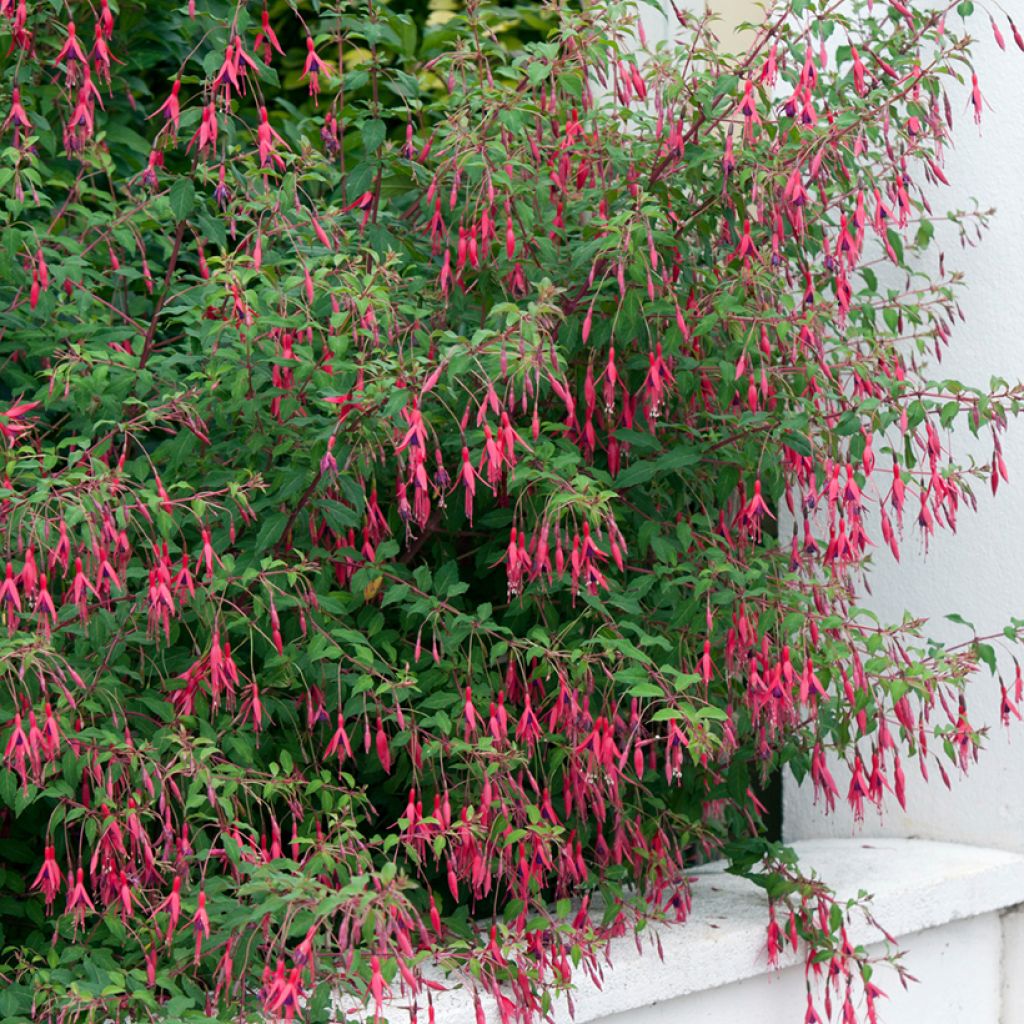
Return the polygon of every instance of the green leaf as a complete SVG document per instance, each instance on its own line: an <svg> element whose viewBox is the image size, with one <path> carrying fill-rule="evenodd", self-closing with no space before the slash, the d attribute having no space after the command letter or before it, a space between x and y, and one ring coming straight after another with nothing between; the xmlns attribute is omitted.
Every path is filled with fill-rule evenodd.
<svg viewBox="0 0 1024 1024"><path fill-rule="evenodd" d="M191 179L186 177L179 177L172 185L169 191L169 202L176 221L185 221L193 211L195 200L195 188Z"/></svg>
<svg viewBox="0 0 1024 1024"><path fill-rule="evenodd" d="M372 118L364 121L361 126L361 132L364 149L369 154L375 154L383 142L386 135L386 124L381 120Z"/></svg>
<svg viewBox="0 0 1024 1024"><path fill-rule="evenodd" d="M995 649L991 644L985 643L976 643L974 648L979 658L988 668L993 675L997 675L997 661Z"/></svg>
<svg viewBox="0 0 1024 1024"><path fill-rule="evenodd" d="M663 474L680 470L697 464L701 458L697 451L679 446L672 449L656 459L636 462L626 468L615 478L615 486L619 490L647 482Z"/></svg>

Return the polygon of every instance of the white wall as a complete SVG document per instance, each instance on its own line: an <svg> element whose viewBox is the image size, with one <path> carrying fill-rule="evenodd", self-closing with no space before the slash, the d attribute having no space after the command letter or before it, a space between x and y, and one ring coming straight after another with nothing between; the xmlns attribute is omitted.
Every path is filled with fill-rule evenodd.
<svg viewBox="0 0 1024 1024"><path fill-rule="evenodd" d="M980 8L971 24L978 39L975 52L981 88L988 105L980 132L972 122L964 89L951 98L956 121L955 147L948 152L946 173L953 186L934 190L934 210L995 207L997 211L979 247L962 250L954 226L940 222L935 236L946 253L946 267L962 269L968 277L960 301L968 322L960 325L935 375L985 386L993 375L1012 381L1024 376L1024 108L1020 96L1024 78L1024 55L1016 50L1006 24L1006 13L1024 26L1024 0L1007 0L999 20L1009 49L999 51ZM957 535L943 533L934 538L926 558L918 538L906 539L902 563L894 563L882 546L871 579L873 596L867 603L887 619L898 621L905 610L929 617L932 636L957 643L969 634L943 617L956 611L984 633L997 633L1013 615L1024 619L1024 419L1011 425L1004 450L1010 477L995 500L984 485L977 487L978 514L963 510ZM991 726L987 749L967 777L956 778L953 792L946 791L935 771L926 785L912 765L908 765L908 812L903 812L892 799L883 819L870 815L858 829L847 809L825 819L807 791L786 780L783 824L787 840L813 837L886 834L958 841L1024 850L1024 723L1008 732L999 725L998 685L983 672L968 695L974 724ZM711 0L710 7L722 17L722 35L727 44L735 39L728 26L758 17L756 0ZM652 39L669 28L667 20L652 10L647 29ZM936 270L938 247L932 249L923 266ZM971 438L959 436L956 451L971 451ZM988 442L977 450L980 458L989 459ZM1000 664L1010 665L1005 652Z"/></svg>
<svg viewBox="0 0 1024 1024"><path fill-rule="evenodd" d="M1000 53L980 12L972 24L980 38L975 57L983 94L993 109L986 111L980 134L965 111L966 93L953 97L956 149L948 154L946 173L954 187L935 192L936 210L971 206L973 197L998 210L980 247L963 251L946 224L936 236L946 239L947 265L964 269L969 283L960 300L968 321L955 331L952 345L935 375L986 385L993 374L1012 381L1024 377L1024 125L1021 101L1024 59L1006 32L1009 51ZM870 580L874 596L868 603L886 618L898 621L904 610L929 616L932 636L959 642L970 633L943 620L945 613L958 612L983 634L997 632L1014 616L1024 618L1024 418L1011 423L1004 447L1010 478L995 500L984 486L978 489L979 513L964 510L957 535L937 535L925 557L918 543L906 543L901 565L882 553ZM859 835L885 834L975 843L1024 851L1024 725L1019 724L1008 733L999 724L997 684L983 672L969 691L969 706L974 724L990 724L991 733L980 763L948 793L934 771L927 786L908 765L908 813L891 801L883 822L869 813ZM849 835L855 831L852 815L845 810L826 820L812 803L809 792L786 780L783 828L787 839ZM1011 0L1006 9L1019 23L1024 22L1024 0ZM991 452L987 443L981 453L986 460ZM959 441L959 450L967 450L968 441Z"/></svg>
<svg viewBox="0 0 1024 1024"><path fill-rule="evenodd" d="M744 34L735 31L735 26L745 22L754 23L760 21L761 13L756 0L711 0L706 5L684 0L675 0L677 8L694 11L701 10L706 6L719 18L715 25L715 32L725 48L736 49L743 45ZM657 0L666 6L667 12L652 4L642 8L642 17L649 42L653 45L656 40L669 37L676 25L675 19L668 5L668 0Z"/></svg>
<svg viewBox="0 0 1024 1024"><path fill-rule="evenodd" d="M1009 1019L1000 1022L1000 922L998 914L988 914L907 937L900 942L920 983L903 990L891 969L882 968L874 980L889 997L878 1004L881 1020L890 1024L919 1021L942 1024L1017 1024ZM767 973L725 986L642 1007L600 1019L595 1024L789 1024L799 1024L806 1011L804 968L794 967L775 973ZM824 1008L818 1005L818 1013L824 1017Z"/></svg>

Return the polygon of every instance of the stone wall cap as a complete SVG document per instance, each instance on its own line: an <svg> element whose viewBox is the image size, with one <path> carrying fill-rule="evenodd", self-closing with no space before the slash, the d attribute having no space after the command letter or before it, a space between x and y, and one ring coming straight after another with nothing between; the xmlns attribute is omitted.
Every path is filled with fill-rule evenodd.
<svg viewBox="0 0 1024 1024"><path fill-rule="evenodd" d="M693 869L693 908L686 923L657 927L664 958L660 958L648 930L640 953L631 934L613 941L600 988L582 977L573 993L576 1018L572 1018L563 999L554 1013L557 1024L582 1024L770 972L766 951L767 902L764 892L746 880L726 873L724 862L715 862ZM812 871L842 898L852 898L863 892L871 895L870 911L879 924L897 938L954 921L1008 908L1024 901L1024 855L977 846L909 839L805 839L788 845L797 852L802 870ZM433 996L437 1024L477 1024L472 992L450 976L451 989ZM849 933L856 944L880 940L879 931L858 914ZM780 968L803 962L802 954L787 947L780 957ZM489 1024L500 1020L489 996L482 998ZM406 1009L385 1014L394 1023L408 1018Z"/></svg>

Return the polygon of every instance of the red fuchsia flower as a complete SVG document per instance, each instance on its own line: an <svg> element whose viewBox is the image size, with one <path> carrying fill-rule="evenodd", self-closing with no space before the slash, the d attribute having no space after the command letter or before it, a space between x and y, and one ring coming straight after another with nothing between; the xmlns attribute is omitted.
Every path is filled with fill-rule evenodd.
<svg viewBox="0 0 1024 1024"><path fill-rule="evenodd" d="M121 589L121 584L116 571L111 561L111 554L106 551L101 551L97 573L96 588L102 599L108 598L112 589ZM41 576L41 581L45 586L45 580Z"/></svg>
<svg viewBox="0 0 1024 1024"><path fill-rule="evenodd" d="M865 79L865 68L858 51L856 47L852 45L850 47L851 59L853 67L853 77L855 90L859 96L864 96L867 91Z"/></svg>
<svg viewBox="0 0 1024 1024"><path fill-rule="evenodd" d="M17 402L0 413L0 434L9 445L25 433L32 429L32 424L23 420L25 414L38 406L39 402ZM42 278L38 279L42 288Z"/></svg>
<svg viewBox="0 0 1024 1024"><path fill-rule="evenodd" d="M754 140L754 127L762 122L757 113L756 103L754 95L754 83L751 79L744 82L744 94L738 108L740 113L744 118L744 136L749 142Z"/></svg>
<svg viewBox="0 0 1024 1024"><path fill-rule="evenodd" d="M316 53L312 36L306 36L306 56L303 68L302 79L309 79L309 91L316 104L320 91L320 75L329 73L327 66Z"/></svg>
<svg viewBox="0 0 1024 1024"><path fill-rule="evenodd" d="M240 53L240 42L237 36L229 40L221 66L212 82L212 88L215 93L219 90L223 91L226 100L230 101L232 92L243 93L244 69L241 64Z"/></svg>
<svg viewBox="0 0 1024 1024"><path fill-rule="evenodd" d="M90 594L98 603L100 599L99 593L84 572L81 558L75 558L75 575L71 585L68 589L65 596L65 604L74 604L83 623L88 622L89 604Z"/></svg>
<svg viewBox="0 0 1024 1024"><path fill-rule="evenodd" d="M231 653L231 646L229 642L218 645L219 635L215 632L209 658L209 666L210 686L215 708L222 692L225 696L225 703L229 709L233 708L236 690L240 683L240 675Z"/></svg>
<svg viewBox="0 0 1024 1024"><path fill-rule="evenodd" d="M258 75L260 70L258 63L245 49L241 37L237 35L233 39L234 45L234 58L235 64L242 87L243 94L245 90L245 76L247 69L253 71Z"/></svg>
<svg viewBox="0 0 1024 1024"><path fill-rule="evenodd" d="M905 790L905 778L900 757L897 753L894 757L893 780L893 790L899 804L904 811L907 809Z"/></svg>
<svg viewBox="0 0 1024 1024"><path fill-rule="evenodd" d="M376 719L375 738L375 747L378 758L386 774L390 774L391 766L391 752L387 734L384 729L383 720L379 714Z"/></svg>
<svg viewBox="0 0 1024 1024"><path fill-rule="evenodd" d="M674 718L666 722L666 734L664 748L665 761L664 766L666 780L671 782L680 778L687 755L686 751L690 743Z"/></svg>
<svg viewBox="0 0 1024 1024"><path fill-rule="evenodd" d="M211 102L204 106L199 126L186 147L186 153L195 146L200 154L207 154L216 147L219 127L215 103Z"/></svg>
<svg viewBox="0 0 1024 1024"><path fill-rule="evenodd" d="M163 103L148 118L152 118L162 114L166 123L171 129L172 138L176 136L180 125L180 102L179 97L181 86L181 79L176 79L172 84L170 93Z"/></svg>
<svg viewBox="0 0 1024 1024"><path fill-rule="evenodd" d="M984 103L976 73L972 73L971 80L971 87L970 104L973 109L973 115L975 123L980 125L982 117L982 111Z"/></svg>
<svg viewBox="0 0 1024 1024"><path fill-rule="evenodd" d="M649 366L644 382L642 391L644 408L648 418L652 423L659 418L664 407L667 390L675 381L671 370L663 355L661 343L657 342L654 351L648 354Z"/></svg>
<svg viewBox="0 0 1024 1024"><path fill-rule="evenodd" d="M464 446L462 450L462 461L459 472L458 477L464 488L465 492L464 508L466 517L471 525L473 521L473 500L475 496L477 473L471 462L468 447Z"/></svg>
<svg viewBox="0 0 1024 1024"><path fill-rule="evenodd" d="M510 469L514 471L517 461L517 447L530 451L529 447L511 424L507 410L502 410L496 439L498 447Z"/></svg>
<svg viewBox="0 0 1024 1024"><path fill-rule="evenodd" d="M225 210L231 202L233 193L226 183L226 169L223 163L219 169L217 185L214 187L213 194L215 200L218 206L221 210ZM208 277L208 273L202 276Z"/></svg>
<svg viewBox="0 0 1024 1024"><path fill-rule="evenodd" d="M116 886L117 902L122 923L126 923L128 919L132 914L132 896L126 873L122 870L118 872Z"/></svg>
<svg viewBox="0 0 1024 1024"><path fill-rule="evenodd" d="M272 127L269 122L267 108L263 105L259 109L260 122L257 131L258 150L260 166L266 168L272 161L279 169L284 170L285 162L275 150L275 144L288 148L283 139Z"/></svg>
<svg viewBox="0 0 1024 1024"><path fill-rule="evenodd" d="M272 51L276 51L280 56L284 56L284 52L281 47L275 32L270 23L268 11L265 6L261 13L261 28L254 41L254 50L258 52L262 50L264 62L270 65Z"/></svg>
<svg viewBox="0 0 1024 1024"><path fill-rule="evenodd" d="M146 951L144 956L147 984L152 988L156 987L157 971L157 950L154 946Z"/></svg>
<svg viewBox="0 0 1024 1024"><path fill-rule="evenodd" d="M725 190L728 177L732 174L736 167L736 163L734 151L733 139L731 129L726 137L722 160L721 164L723 176L726 180L723 184L723 191Z"/></svg>
<svg viewBox="0 0 1024 1024"><path fill-rule="evenodd" d="M43 763L52 760L42 731L38 725L34 710L30 709L28 713L29 728L27 732L29 753L29 760L33 776L38 779L42 779L43 769Z"/></svg>
<svg viewBox="0 0 1024 1024"><path fill-rule="evenodd" d="M5 764L21 778L23 786L27 786L28 775L27 768L30 750L28 737L24 731L21 714L15 714L12 730L5 746L4 755Z"/></svg>
<svg viewBox="0 0 1024 1024"><path fill-rule="evenodd" d="M530 555L530 561L527 569L529 581L534 581L541 578L546 574L549 585L553 580L553 571L550 559L549 537L550 533L550 525L546 520L541 523L540 530L534 534L529 547Z"/></svg>
<svg viewBox="0 0 1024 1024"><path fill-rule="evenodd" d="M192 574L190 570L190 557L188 552L182 552L180 567L174 577L172 583L173 593L185 604L188 599L195 597L195 586Z"/></svg>
<svg viewBox="0 0 1024 1024"><path fill-rule="evenodd" d="M37 618L38 627L45 637L49 637L58 617L54 603L47 587L47 577L43 574L40 578L40 587L35 599L34 608Z"/></svg>
<svg viewBox="0 0 1024 1024"><path fill-rule="evenodd" d="M107 83L109 88L111 81L111 62L123 63L112 55L107 43L108 38L101 23L97 22L95 26L95 37L92 52L93 67L99 80Z"/></svg>
<svg viewBox="0 0 1024 1024"><path fill-rule="evenodd" d="M817 744L812 752L811 763L811 776L815 791L815 799L817 800L819 796L823 797L827 812L834 810L839 792L838 788L828 768L826 756L821 746Z"/></svg>
<svg viewBox="0 0 1024 1024"><path fill-rule="evenodd" d="M73 918L75 935L84 924L87 913L95 913L95 906L84 886L84 873L83 868L79 867L76 872L73 884L68 878L68 891L65 914L70 914Z"/></svg>
<svg viewBox="0 0 1024 1024"><path fill-rule="evenodd" d="M851 771L851 780L847 797L849 803L854 812L855 820L860 821L864 819L864 800L869 797L870 786L864 773L864 765L859 754L856 754Z"/></svg>
<svg viewBox="0 0 1024 1024"><path fill-rule="evenodd" d="M750 266L751 260L757 258L758 251L751 236L751 223L749 219L743 220L743 231L739 239L739 243L733 251L732 258L742 260L743 266Z"/></svg>
<svg viewBox="0 0 1024 1024"><path fill-rule="evenodd" d="M524 705L520 713L515 732L516 739L527 748L529 753L542 736L540 721L532 706L529 693L526 693Z"/></svg>
<svg viewBox="0 0 1024 1024"><path fill-rule="evenodd" d="M341 212L346 213L356 209L364 210L370 207L374 198L375 193L371 190L363 193L342 208Z"/></svg>
<svg viewBox="0 0 1024 1024"><path fill-rule="evenodd" d="M746 529L750 531L755 538L760 536L761 522L765 516L774 519L775 517L763 499L761 489L761 482L758 478L754 484L754 491L753 495L743 508L741 514L741 521Z"/></svg>
<svg viewBox="0 0 1024 1024"><path fill-rule="evenodd" d="M265 988L262 995L264 1011L268 1017L279 1019L283 1016L286 1021L293 1020L300 1011L300 1003L303 996L303 988L301 980L301 967L294 967L286 972L283 960L279 960L274 974L270 982Z"/></svg>
<svg viewBox="0 0 1024 1024"><path fill-rule="evenodd" d="M52 913L52 906L64 880L56 859L54 845L46 845L44 851L44 861L41 868L32 884L31 889L40 891L43 895L47 914Z"/></svg>
<svg viewBox="0 0 1024 1024"><path fill-rule="evenodd" d="M774 967L778 966L780 951L784 943L782 930L778 924L776 917L774 905L769 907L769 920L766 943L769 964Z"/></svg>
<svg viewBox="0 0 1024 1024"><path fill-rule="evenodd" d="M371 491L366 503L366 533L371 542L375 545L392 533L386 518L379 505L376 487Z"/></svg>
<svg viewBox="0 0 1024 1024"><path fill-rule="evenodd" d="M22 569L19 575L20 580L24 593L31 595L35 593L40 579L35 560L33 547L29 546L26 550Z"/></svg>
<svg viewBox="0 0 1024 1024"><path fill-rule="evenodd" d="M1013 21L1012 19L1008 19L1014 41L1020 51L1024 51L1024 38Z"/></svg>
<svg viewBox="0 0 1024 1024"><path fill-rule="evenodd" d="M162 152L154 148L149 155L146 168L137 176L136 181L140 184L150 189L157 189L159 186L159 180L158 169L164 167L164 156Z"/></svg>
<svg viewBox="0 0 1024 1024"><path fill-rule="evenodd" d="M363 405L358 401L354 401L355 392L349 391L342 395L334 396L325 396L322 400L337 407L338 425L343 424L352 412L362 411Z"/></svg>
<svg viewBox="0 0 1024 1024"><path fill-rule="evenodd" d="M375 1024L380 1020L384 999L391 992L383 978L379 957L374 953L370 958L370 967L371 975L368 988L368 993L373 1002Z"/></svg>
<svg viewBox="0 0 1024 1024"><path fill-rule="evenodd" d="M331 241L313 210L309 211L310 223L319 242L327 249L333 250L334 246Z"/></svg>
<svg viewBox="0 0 1024 1024"><path fill-rule="evenodd" d="M15 145L17 145L18 135L20 130L33 128L31 122L21 102L20 89L16 87L12 89L10 110L2 125L4 131L8 130L12 125L15 129Z"/></svg>
<svg viewBox="0 0 1024 1024"><path fill-rule="evenodd" d="M44 707L45 714L44 723L41 730L43 755L48 762L52 762L56 760L60 752L61 742L61 732L51 705L48 700Z"/></svg>
<svg viewBox="0 0 1024 1024"><path fill-rule="evenodd" d="M1000 713L1001 723L1005 726L1011 725L1011 715L1016 717L1020 721L1022 718L1021 712L1017 704L1009 694L1005 685L1000 681Z"/></svg>
<svg viewBox="0 0 1024 1024"><path fill-rule="evenodd" d="M278 613L272 597L269 603L269 615L271 623L271 637L273 645L279 656L284 654L283 645L283 641L280 630L280 622Z"/></svg>
<svg viewBox="0 0 1024 1024"><path fill-rule="evenodd" d="M103 36L108 40L112 37L114 29L114 19L109 7L108 0L101 0L100 9L97 23Z"/></svg>
<svg viewBox="0 0 1024 1024"><path fill-rule="evenodd" d="M522 590L527 567L526 563L527 559L525 551L521 553L522 539L514 525L510 530L510 535L505 558L508 587L507 592L510 600L519 594Z"/></svg>
<svg viewBox="0 0 1024 1024"><path fill-rule="evenodd" d="M401 441L395 449L396 453L403 452L412 446L425 451L427 440L427 432L422 414L414 399L413 404L402 409L401 414L404 421L408 424L408 428Z"/></svg>
<svg viewBox="0 0 1024 1024"><path fill-rule="evenodd" d="M215 552L213 548L211 535L208 528L202 527L200 532L202 548L202 560L201 565L206 571L206 576L207 580L212 579L214 566L218 566L223 567L223 562Z"/></svg>
<svg viewBox="0 0 1024 1024"><path fill-rule="evenodd" d="M169 570L162 561L158 567L150 570L147 600L147 629L149 635L155 636L162 631L169 642L170 636L170 623L177 610L170 587L171 581Z"/></svg>
<svg viewBox="0 0 1024 1024"><path fill-rule="evenodd" d="M195 965L199 963L203 940L209 940L211 932L209 919L206 907L206 895L204 890L199 891L197 909L191 920L190 925L193 930L195 938L194 957Z"/></svg>
<svg viewBox="0 0 1024 1024"><path fill-rule="evenodd" d="M77 37L75 23L69 20L66 27L66 36L65 41L55 60L56 64L65 63L68 69L68 80L72 82L75 71L74 66L76 61L83 66L87 64L87 57Z"/></svg>
<svg viewBox="0 0 1024 1024"><path fill-rule="evenodd" d="M494 492L503 483L505 472L505 459L504 454L493 434L489 425L485 424L483 429L485 441L477 471L481 479L485 479ZM486 473L483 471L486 465Z"/></svg>
<svg viewBox="0 0 1024 1024"><path fill-rule="evenodd" d="M22 606L18 586L18 580L14 575L12 566L9 561L6 565L5 577L0 584L0 614L6 623L9 636L13 636L18 628Z"/></svg>

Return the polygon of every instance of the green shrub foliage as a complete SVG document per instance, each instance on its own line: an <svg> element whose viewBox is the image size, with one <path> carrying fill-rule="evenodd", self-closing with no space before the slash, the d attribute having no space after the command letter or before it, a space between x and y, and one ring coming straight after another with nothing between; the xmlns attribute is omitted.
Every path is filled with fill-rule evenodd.
<svg viewBox="0 0 1024 1024"><path fill-rule="evenodd" d="M763 783L784 767L811 780L824 807L904 802L904 772L965 769L979 747L963 686L1018 630L949 647L928 639L918 619L889 625L860 607L867 564L953 527L977 484L996 489L1004 475L999 436L1022 391L999 380L981 389L936 377L936 359L953 339L958 278L932 242L953 125L986 105L968 62L970 2L935 10L879 0L773 2L729 54L708 17L667 7L667 34L625 2L447 6L420 12L371 0L189 0L187 5L1 0L4 159L0 174L0 455L0 745L1 1017L6 1021L332 1019L334 995L366 1014L433 1019L432 992L461 979L508 1024L541 1019L571 979L599 973L607 940L689 911L688 869L720 856L768 890L768 957L791 945L808 959L809 1020L875 1018L870 956L847 938L848 912L769 835ZM961 423L991 460L954 459L948 433ZM1017 716L1020 678L1003 687L1003 716ZM969 238L983 213L952 215ZM1024 43L1005 22L998 41Z"/></svg>

